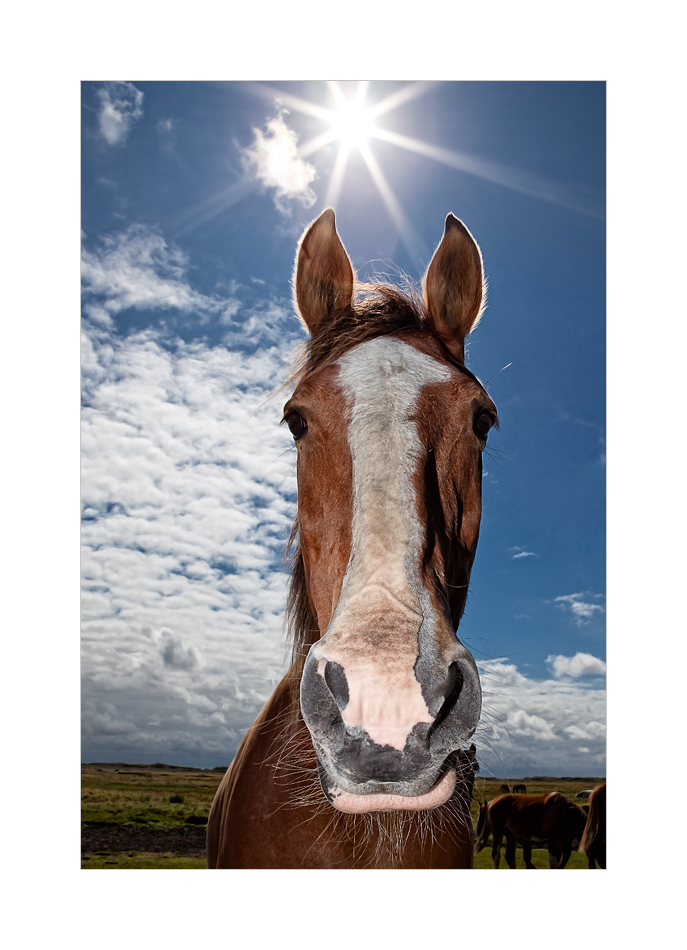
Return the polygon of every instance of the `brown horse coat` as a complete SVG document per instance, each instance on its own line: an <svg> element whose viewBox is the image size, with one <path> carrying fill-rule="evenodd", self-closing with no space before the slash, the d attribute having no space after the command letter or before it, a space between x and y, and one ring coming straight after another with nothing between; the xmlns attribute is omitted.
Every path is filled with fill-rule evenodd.
<svg viewBox="0 0 687 950"><path fill-rule="evenodd" d="M452 799L432 812L379 812L368 815L348 815L333 809L323 796L317 776L316 758L308 730L300 717L293 718L298 702L299 679L292 669L280 684L245 737L216 794L208 824L208 868L453 868L470 866L472 850L470 805L476 760L474 744L470 751L458 754L464 783L458 782Z"/></svg>
<svg viewBox="0 0 687 950"><path fill-rule="evenodd" d="M522 841L526 867L534 868L531 859L531 842L546 842L549 853L549 868L564 868L570 856L573 840L582 836L586 821L586 816L582 809L568 800L559 792L555 791L544 795L505 794L498 797L486 806L482 806L475 849L476 853L484 847L490 831L493 839L492 856L495 868L499 867L501 841L506 836L506 861L510 869L515 869L515 849L517 840Z"/></svg>
<svg viewBox="0 0 687 950"><path fill-rule="evenodd" d="M476 763L474 746L464 749L479 723L482 693L475 659L455 634L465 605L480 526L482 458L489 430L498 424L496 408L480 381L464 366L464 340L479 319L485 301L481 252L466 227L451 213L424 279L422 295L379 284L359 285L336 229L333 209L327 209L307 228L299 245L294 283L296 307L311 335L287 385L294 388L282 416L293 437L297 455L298 513L290 539L292 572L287 610L293 664L242 743L215 797L208 823L208 861L210 868L466 868L472 865L472 833L469 809Z"/></svg>
<svg viewBox="0 0 687 950"><path fill-rule="evenodd" d="M590 869L594 869L597 863L601 869L606 869L606 782L595 788L590 797L588 817L579 847L579 851L587 854Z"/></svg>

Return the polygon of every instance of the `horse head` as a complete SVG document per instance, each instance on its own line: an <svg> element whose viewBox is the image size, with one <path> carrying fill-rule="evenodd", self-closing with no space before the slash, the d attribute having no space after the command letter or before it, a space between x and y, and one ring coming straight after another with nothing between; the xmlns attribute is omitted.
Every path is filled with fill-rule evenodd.
<svg viewBox="0 0 687 950"><path fill-rule="evenodd" d="M456 785L457 752L474 733L481 713L481 689L475 661L455 633L464 607L480 527L482 456L489 430L497 421L496 408L480 382L464 365L465 338L479 320L485 302L481 252L465 225L449 213L444 234L425 275L422 298L380 285L357 285L351 263L336 230L334 212L329 208L306 229L298 249L294 286L296 306L311 335L284 417L297 446L299 560L290 595L310 629L302 640L305 655L300 688L301 711L314 745L323 792L332 805L345 812L434 808L450 798Z"/></svg>

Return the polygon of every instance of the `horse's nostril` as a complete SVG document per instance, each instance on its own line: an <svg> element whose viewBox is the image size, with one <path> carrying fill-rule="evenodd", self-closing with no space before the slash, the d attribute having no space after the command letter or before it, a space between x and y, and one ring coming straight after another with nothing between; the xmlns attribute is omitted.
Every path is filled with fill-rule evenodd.
<svg viewBox="0 0 687 950"><path fill-rule="evenodd" d="M348 684L344 669L340 664L332 661L327 661L324 670L324 679L340 711L343 711L349 701L349 693Z"/></svg>
<svg viewBox="0 0 687 950"><path fill-rule="evenodd" d="M464 680L462 671L458 663L454 662L449 666L449 673L447 681L445 698L441 708L432 726L432 731L442 724L455 706L457 702L462 689Z"/></svg>

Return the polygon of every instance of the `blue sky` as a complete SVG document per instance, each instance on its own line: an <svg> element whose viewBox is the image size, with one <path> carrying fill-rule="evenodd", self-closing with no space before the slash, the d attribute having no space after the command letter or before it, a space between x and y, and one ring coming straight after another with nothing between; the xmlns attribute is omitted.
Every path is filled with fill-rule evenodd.
<svg viewBox="0 0 687 950"><path fill-rule="evenodd" d="M157 761L208 766L226 764L284 668L280 628L285 586L279 563L295 500L294 455L288 433L278 427L282 397L265 402L287 371L289 354L303 336L289 300L295 245L303 229L329 202L336 208L338 229L360 277L405 273L419 281L438 242L449 210L465 221L482 248L489 285L489 306L467 349L467 364L486 384L502 419L485 457L482 529L467 608L459 631L483 671L486 716L478 734L482 769L495 775L605 775L605 127L604 82L548 82L340 83L138 82L82 83L82 158L83 428L82 432L83 760ZM377 131L343 157L346 139L334 134L341 103L363 93Z"/></svg>

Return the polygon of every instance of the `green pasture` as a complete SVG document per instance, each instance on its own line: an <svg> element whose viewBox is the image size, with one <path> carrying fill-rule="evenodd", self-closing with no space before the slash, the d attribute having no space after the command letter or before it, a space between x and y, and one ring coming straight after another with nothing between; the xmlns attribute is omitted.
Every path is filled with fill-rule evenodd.
<svg viewBox="0 0 687 950"><path fill-rule="evenodd" d="M86 828L153 829L175 831L191 826L202 826L206 821L216 791L225 770L201 770L177 768L166 766L139 766L102 764L82 767L82 826ZM81 868L86 869L159 869L194 869L207 867L204 857L191 857L169 851L163 852L129 850L116 852L96 851L82 854ZM577 792L594 787L605 779L599 778L560 778L538 777L514 781L527 785L527 794L541 794L556 790L578 804L587 799L575 799ZM504 779L484 779L477 775L473 792L472 815L475 824L480 801L490 801L500 794ZM474 869L493 869L490 842L475 858ZM549 869L546 849L533 849L532 859L537 868ZM574 852L568 861L567 869L588 868L586 855ZM516 867L525 869L521 851L516 852ZM505 869L505 840L502 845L500 869Z"/></svg>
<svg viewBox="0 0 687 950"><path fill-rule="evenodd" d="M82 771L82 822L86 824L96 822L172 828L197 823L192 819L207 818L217 788L223 776L223 772L183 769L171 771L126 765L117 771L112 766L93 767L83 766Z"/></svg>

